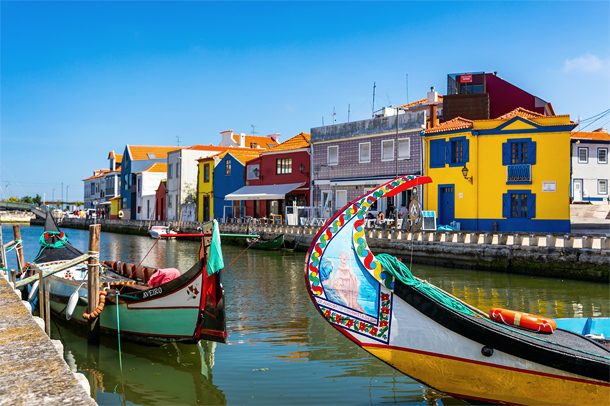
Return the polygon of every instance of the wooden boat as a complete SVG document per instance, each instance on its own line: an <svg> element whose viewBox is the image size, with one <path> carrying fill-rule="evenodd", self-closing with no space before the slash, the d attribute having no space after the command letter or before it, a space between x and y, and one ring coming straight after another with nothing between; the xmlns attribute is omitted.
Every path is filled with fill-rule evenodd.
<svg viewBox="0 0 610 406"><path fill-rule="evenodd" d="M359 346L395 368L430 387L473 404L521 404L525 405L610 404L610 349L583 335L578 326L570 332L568 323L558 320L558 327L552 334L519 328L519 321L512 320L513 326L493 321L485 314L435 287L412 276L409 270L396 259L385 254L375 256L367 245L364 226L366 212L374 201L432 181L429 177L404 176L387 183L348 204L323 226L312 242L306 259L305 278L312 301L323 317L334 327ZM598 330L589 332L597 335L604 329L610 329L608 317L588 324L598 324ZM545 318L536 317L542 325ZM519 320L528 316L519 314Z"/></svg>
<svg viewBox="0 0 610 406"><path fill-rule="evenodd" d="M145 266L115 262L103 261L100 277L100 290L105 291L105 307L99 315L101 332L116 335L119 329L121 338L151 344L159 344L167 342L180 342L195 343L203 339L226 343L227 337L224 307L224 297L219 270L224 267L217 222L213 221L205 224L201 233L197 235L202 237L202 245L199 252L200 259L191 268L175 279L151 288L147 283L157 269ZM82 263L48 277L50 289L51 309L56 315L66 316L72 309L68 306L71 295L78 289L78 298L72 317L67 317L73 324L88 326L85 318L87 311L87 263ZM84 254L69 243L65 234L59 230L51 215L47 214L44 231L40 239L41 249L33 264L44 271Z"/></svg>
<svg viewBox="0 0 610 406"><path fill-rule="evenodd" d="M166 236L172 234L177 234L174 230L170 230L169 226L153 226L149 228L149 232L150 236L155 239L160 238L173 238L170 236Z"/></svg>
<svg viewBox="0 0 610 406"><path fill-rule="evenodd" d="M249 247L253 249L268 250L273 250L278 249L282 247L284 243L284 235L282 234L272 240L268 241L263 241L259 240L253 243L253 239L247 239L248 244L253 244Z"/></svg>

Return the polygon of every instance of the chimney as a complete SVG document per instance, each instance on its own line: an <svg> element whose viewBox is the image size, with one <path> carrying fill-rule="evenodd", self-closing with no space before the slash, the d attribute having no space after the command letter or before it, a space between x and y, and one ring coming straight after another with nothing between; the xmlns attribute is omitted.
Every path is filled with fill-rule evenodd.
<svg viewBox="0 0 610 406"><path fill-rule="evenodd" d="M235 141L233 138L233 130L226 130L219 133L222 135L222 139L220 144L218 145L221 146L234 146Z"/></svg>
<svg viewBox="0 0 610 406"><path fill-rule="evenodd" d="M268 136L269 137L274 141L277 142L279 142L278 139L280 135L280 133L275 133Z"/></svg>
<svg viewBox="0 0 610 406"><path fill-rule="evenodd" d="M438 101L438 93L436 92L434 87L429 88L431 89L430 92L427 93L428 97L427 96L428 103L437 103Z"/></svg>
<svg viewBox="0 0 610 406"><path fill-rule="evenodd" d="M245 142L246 144L246 134L244 133L240 133L239 138L239 147L245 148L246 147Z"/></svg>
<svg viewBox="0 0 610 406"><path fill-rule="evenodd" d="M433 128L439 125L438 124L437 109L438 103L431 103L429 104L430 108L430 128Z"/></svg>

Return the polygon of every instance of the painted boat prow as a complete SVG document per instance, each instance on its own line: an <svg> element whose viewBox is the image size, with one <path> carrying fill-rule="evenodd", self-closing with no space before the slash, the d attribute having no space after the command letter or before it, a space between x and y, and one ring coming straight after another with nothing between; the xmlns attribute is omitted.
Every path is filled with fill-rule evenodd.
<svg viewBox="0 0 610 406"><path fill-rule="evenodd" d="M395 195L406 189L432 182L429 177L404 176L387 183L348 204L322 227L310 245L305 264L305 280L312 301L325 320L359 346L400 371L433 388L471 403L550 404L581 404L584 398L591 404L608 404L610 400L610 351L602 345L581 335L560 328L552 334L523 330L491 321L486 315L457 299L449 297L439 289L410 276L410 280L395 270L391 272L400 277L396 279L370 250L366 241L364 228L366 211L377 199ZM382 262L389 266L388 258L384 257Z"/></svg>

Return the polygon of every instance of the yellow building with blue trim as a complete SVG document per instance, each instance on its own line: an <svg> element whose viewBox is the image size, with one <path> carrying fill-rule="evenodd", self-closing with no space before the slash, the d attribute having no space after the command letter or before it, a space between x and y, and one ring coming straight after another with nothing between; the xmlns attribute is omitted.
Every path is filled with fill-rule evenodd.
<svg viewBox="0 0 610 406"><path fill-rule="evenodd" d="M575 125L568 115L558 116L546 116L520 108L496 119L486 120L469 120L458 117L423 132L425 174L434 180L424 190L424 208L437 212L437 225L454 225L459 221L461 230L510 232L514 231L539 232L570 232L570 134Z"/></svg>

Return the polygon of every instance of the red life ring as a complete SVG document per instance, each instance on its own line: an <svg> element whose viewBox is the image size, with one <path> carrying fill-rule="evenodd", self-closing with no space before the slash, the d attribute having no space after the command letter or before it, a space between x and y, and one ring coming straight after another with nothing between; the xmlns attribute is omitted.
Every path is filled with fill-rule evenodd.
<svg viewBox="0 0 610 406"><path fill-rule="evenodd" d="M553 333L557 326L555 320L537 315L499 308L492 308L489 313L491 320L501 323L525 328L531 330L540 332Z"/></svg>

